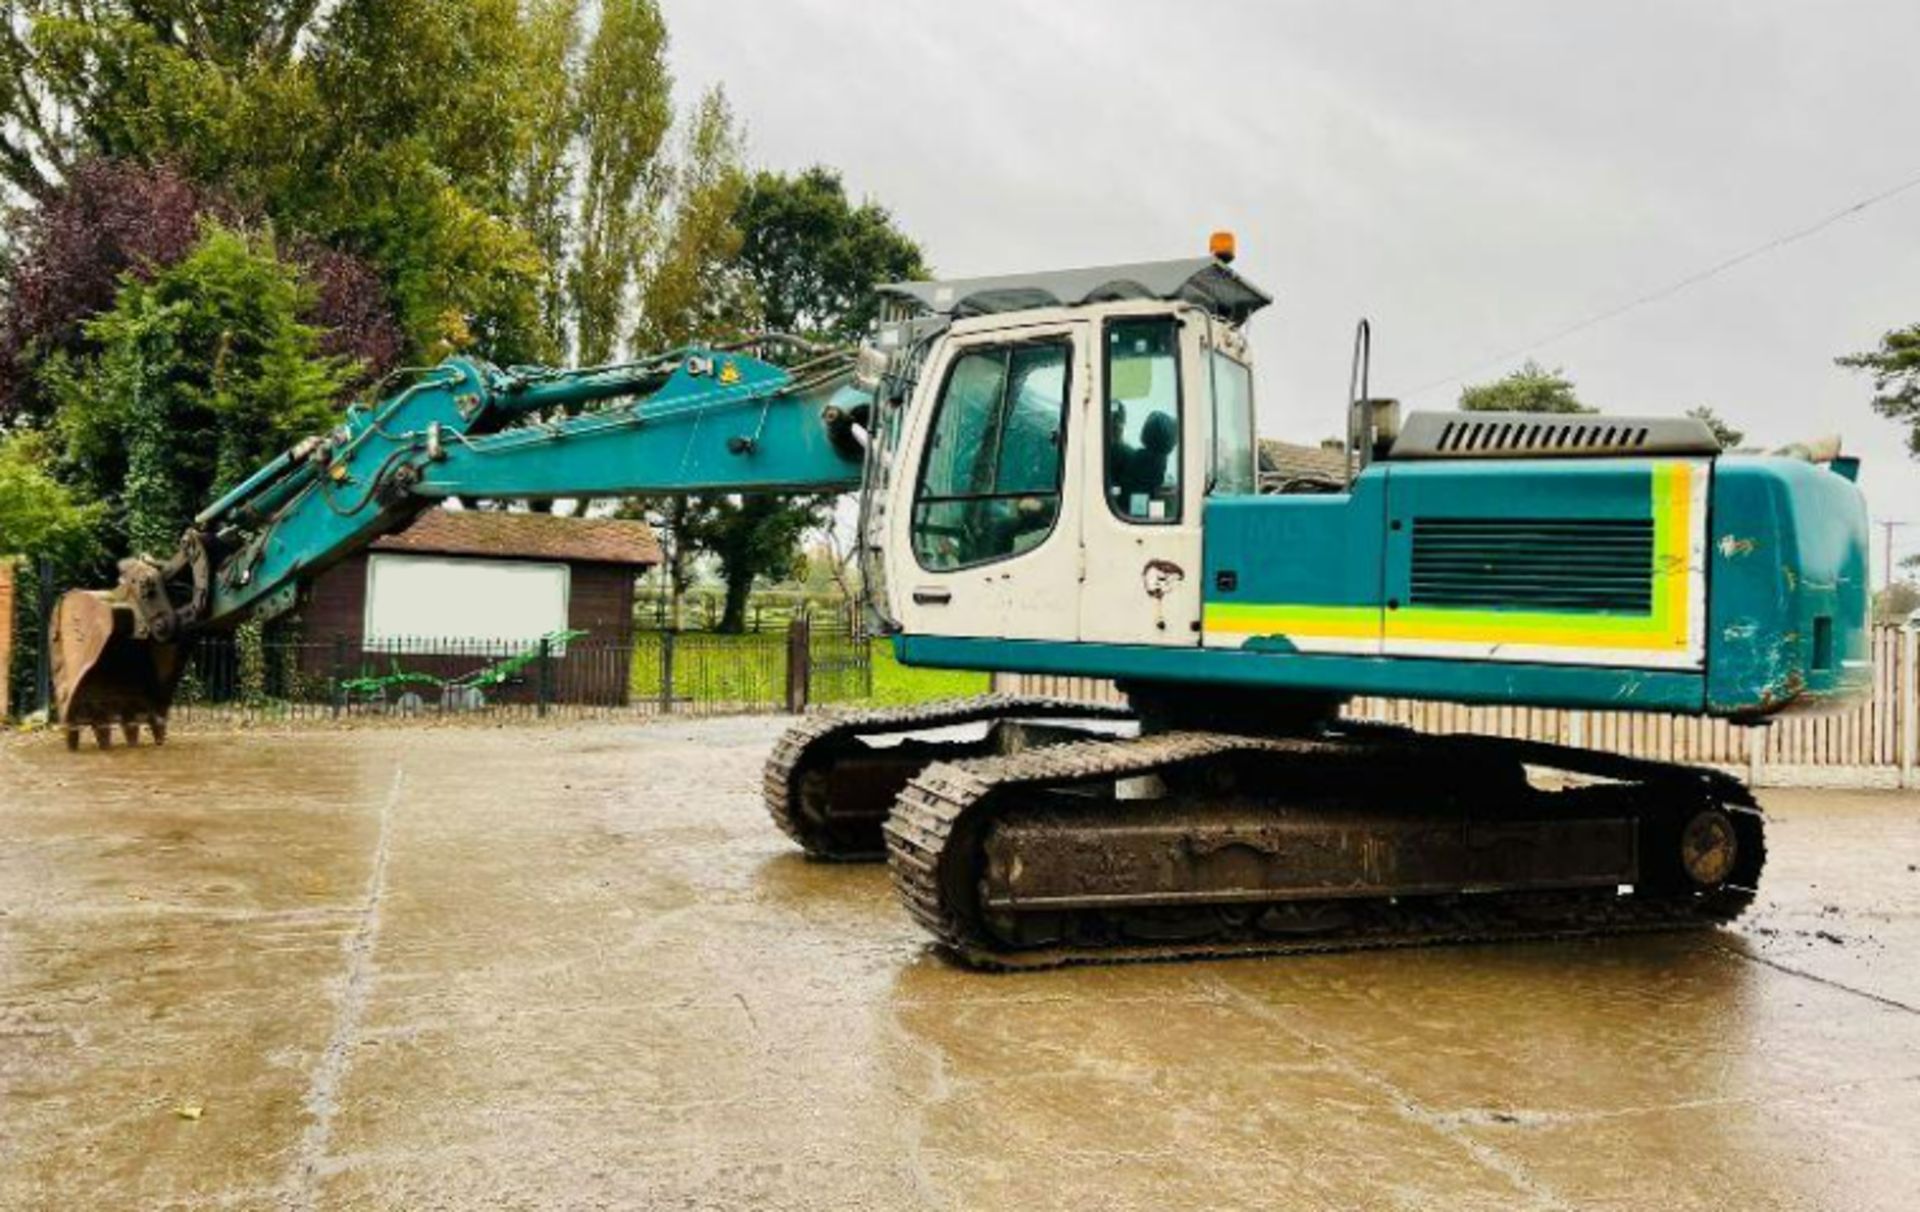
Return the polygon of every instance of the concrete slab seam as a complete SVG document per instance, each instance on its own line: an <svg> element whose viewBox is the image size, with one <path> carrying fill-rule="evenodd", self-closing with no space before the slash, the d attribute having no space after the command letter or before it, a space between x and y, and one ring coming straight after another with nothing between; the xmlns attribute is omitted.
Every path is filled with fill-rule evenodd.
<svg viewBox="0 0 1920 1212"><path fill-rule="evenodd" d="M1920 1016L1920 1008L1898 1000L1790 966L1777 960L1728 947L1724 950L1730 955L1802 979L1874 1002L1888 1008Z"/></svg>
<svg viewBox="0 0 1920 1212"><path fill-rule="evenodd" d="M366 1008L374 975L374 955L379 936L381 904L385 894L393 819L404 784L404 765L397 765L379 815L374 853L356 928L342 941L345 965L341 976L333 1028L309 1082L304 1104L312 1119L293 1152L283 1190L282 1206L293 1209L312 1209L316 1203L319 1182L327 1158L332 1124Z"/></svg>

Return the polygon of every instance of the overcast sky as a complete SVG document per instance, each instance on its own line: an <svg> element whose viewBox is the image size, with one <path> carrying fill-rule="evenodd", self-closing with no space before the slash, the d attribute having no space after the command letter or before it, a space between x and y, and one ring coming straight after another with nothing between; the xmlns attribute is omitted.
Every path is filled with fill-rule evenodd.
<svg viewBox="0 0 1920 1212"><path fill-rule="evenodd" d="M1911 0L1525 3L1514 0L1289 3L1117 0L918 2L664 0L682 92L723 82L748 130L754 163L789 170L820 161L841 168L851 190L887 204L945 277L1199 255L1215 226L1238 233L1241 271L1279 300L1253 322L1263 434L1311 441L1339 431L1353 320L1374 320L1376 394L1403 395L1415 409L1452 406L1459 382L1413 391L1448 376L1492 379L1521 360L1488 360L1920 175L1920 5ZM1920 188L1717 278L1530 353L1574 378L1584 399L1610 412L1674 413L1704 403L1764 445L1836 431L1862 457L1874 517L1912 521L1897 549L1920 551L1920 466L1905 457L1901 430L1871 413L1868 380L1832 366L1834 355L1869 347L1884 329L1920 320Z"/></svg>

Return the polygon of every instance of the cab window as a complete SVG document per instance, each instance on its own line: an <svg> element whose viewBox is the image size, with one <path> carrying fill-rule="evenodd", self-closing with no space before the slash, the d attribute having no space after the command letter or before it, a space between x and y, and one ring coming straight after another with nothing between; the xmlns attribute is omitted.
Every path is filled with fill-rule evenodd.
<svg viewBox="0 0 1920 1212"><path fill-rule="evenodd" d="M1210 462L1209 493L1219 495L1251 495L1257 492L1251 374L1247 366L1216 350L1209 355L1210 384L1212 399L1212 445Z"/></svg>
<svg viewBox="0 0 1920 1212"><path fill-rule="evenodd" d="M912 541L917 561L928 571L950 571L1008 558L1038 546L1052 530L1059 514L1071 343L1065 339L971 350L954 361L940 396L913 504Z"/></svg>
<svg viewBox="0 0 1920 1212"><path fill-rule="evenodd" d="M1106 402L1105 411L1106 493L1109 505L1118 517L1140 523L1172 523L1180 521L1182 500L1181 409L1178 350L1179 326L1174 319L1154 317L1111 321L1106 328Z"/></svg>

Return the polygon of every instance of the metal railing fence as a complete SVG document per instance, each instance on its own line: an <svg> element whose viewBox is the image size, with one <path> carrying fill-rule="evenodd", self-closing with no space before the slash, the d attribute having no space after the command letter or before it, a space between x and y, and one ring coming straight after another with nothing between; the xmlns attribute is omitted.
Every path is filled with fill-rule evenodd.
<svg viewBox="0 0 1920 1212"><path fill-rule="evenodd" d="M784 631L743 634L645 631L614 638L579 637L513 641L410 637L363 647L357 638L224 634L196 638L169 717L175 728L206 724L475 717L526 718L741 714L804 709L811 704L858 701L872 694L871 638L837 629L817 631L798 621Z"/></svg>

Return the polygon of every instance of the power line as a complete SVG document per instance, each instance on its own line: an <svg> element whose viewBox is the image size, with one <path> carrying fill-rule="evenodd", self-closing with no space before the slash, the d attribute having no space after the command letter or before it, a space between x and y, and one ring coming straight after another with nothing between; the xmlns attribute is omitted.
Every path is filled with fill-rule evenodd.
<svg viewBox="0 0 1920 1212"><path fill-rule="evenodd" d="M1775 237L1759 245L1633 299L1587 316L1551 333L1453 374L1432 381L1407 393L1410 398L1504 363L1519 355L1558 341L1648 304L1660 301L1756 258L1809 237L1838 222L1920 186L1920 172L1895 186L1857 201L1811 224Z"/></svg>

